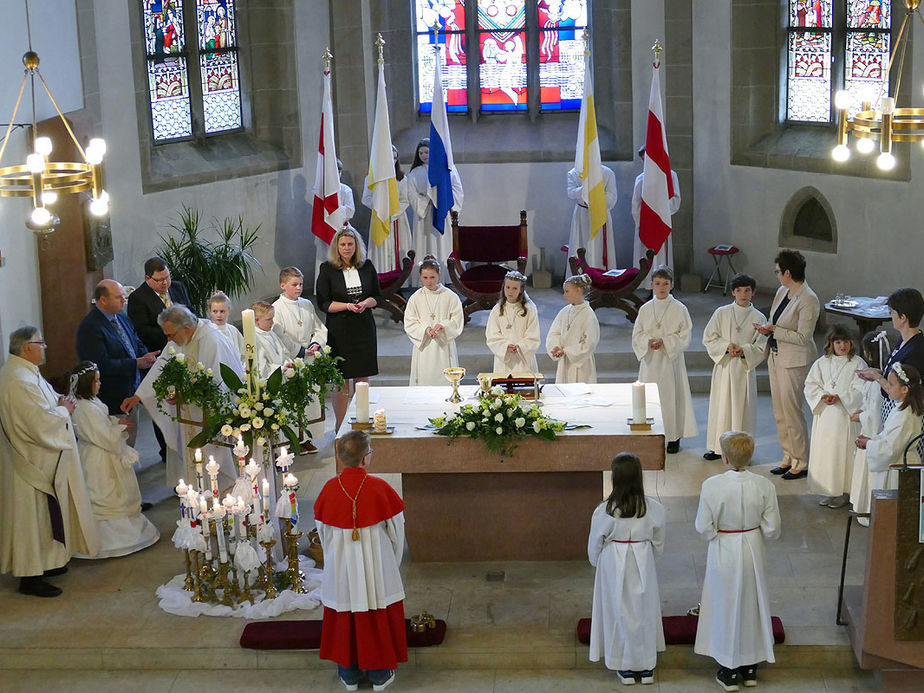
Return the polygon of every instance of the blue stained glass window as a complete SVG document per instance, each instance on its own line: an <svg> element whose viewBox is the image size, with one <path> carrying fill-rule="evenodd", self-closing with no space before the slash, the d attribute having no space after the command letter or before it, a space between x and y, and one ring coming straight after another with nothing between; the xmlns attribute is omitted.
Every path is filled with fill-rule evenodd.
<svg viewBox="0 0 924 693"><path fill-rule="evenodd" d="M448 112L467 112L467 72L465 8L465 0L415 0L415 29L417 37L417 59L418 97L421 113L431 112L435 59L434 46L439 45L442 84ZM433 30L433 25L437 26L436 39Z"/></svg>

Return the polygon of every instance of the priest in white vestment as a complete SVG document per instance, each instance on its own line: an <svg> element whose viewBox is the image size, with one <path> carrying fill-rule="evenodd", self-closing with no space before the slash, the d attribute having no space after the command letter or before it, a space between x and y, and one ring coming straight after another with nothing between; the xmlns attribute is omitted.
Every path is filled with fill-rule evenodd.
<svg viewBox="0 0 924 693"><path fill-rule="evenodd" d="M756 331L752 324L766 322L766 317L750 303L757 282L747 275L740 274L733 277L731 290L734 302L716 309L706 326L703 335L703 344L714 364L711 381L705 459L712 460L720 459L719 438L725 431L738 430L753 434L756 430L757 400L756 368L764 360L767 337Z"/></svg>
<svg viewBox="0 0 924 693"><path fill-rule="evenodd" d="M424 139L418 145L414 164L406 177L408 184L407 192L409 204L414 216L414 224L412 234L416 257L421 259L431 254L444 266L453 249L451 218L449 213L444 221L444 233L440 233L433 224L433 201L430 196L431 188L428 177L429 139ZM451 211L461 212L464 196L464 190L457 170L454 166L450 172L454 203Z"/></svg>
<svg viewBox="0 0 924 693"><path fill-rule="evenodd" d="M764 539L773 540L780 535L781 521L775 489L771 480L748 471L754 445L753 438L745 433L731 430L721 436L722 457L730 470L703 482L695 525L696 529L708 543L707 559L694 652L714 658L721 667L716 677L722 685L734 685L743 680L746 686L756 685L756 665L761 662L774 662L773 637L764 545Z"/></svg>
<svg viewBox="0 0 924 693"><path fill-rule="evenodd" d="M615 236L611 211L617 202L617 190L614 172L606 166L601 166L602 170L606 201L606 224L592 237L590 225L590 213L587 201L584 197L584 186L578 171L572 167L567 174L567 197L575 202L568 243L569 255L577 257L577 249L583 247L586 251L585 257L589 266L596 268L613 269L618 267L615 250Z"/></svg>
<svg viewBox="0 0 924 693"><path fill-rule="evenodd" d="M159 314L158 321L168 339L167 345L140 385L135 395L123 402L123 411L129 411L140 401L163 432L168 445L166 477L168 486L174 486L179 478L193 478L188 460L191 453L186 446L187 442L200 432L201 428L176 422L159 410L153 385L170 356L170 349L183 355L188 365L194 369L200 361L206 369L211 369L213 379L220 387L225 388L220 373L220 364L226 364L244 381L244 370L236 350L229 340L208 320L198 319L183 305L174 305ZM221 446L207 445L202 448L204 459L213 456L220 465L219 480L220 489L232 487L239 474L229 449ZM201 421L202 413L198 407L188 406L183 413L184 418Z"/></svg>
<svg viewBox="0 0 924 693"><path fill-rule="evenodd" d="M641 307L633 328L632 339L633 349L640 363L638 381L657 383L668 452L672 454L679 451L679 439L694 437L698 434L692 404L692 400L685 363L684 354L690 343L692 324L687 308L669 293L673 287L672 273L668 268L662 267L654 271L652 281L653 298Z"/></svg>
<svg viewBox="0 0 924 693"><path fill-rule="evenodd" d="M20 592L39 597L56 597L62 591L42 578L63 573L72 554L96 555L99 550L99 539L80 463L70 415L75 405L72 399L59 395L42 376L38 368L45 359L45 342L38 328L28 326L12 331L8 359L0 370L0 525L0 573L10 573L20 578Z"/></svg>
<svg viewBox="0 0 924 693"><path fill-rule="evenodd" d="M464 318L462 304L457 294L440 283L440 265L434 258L426 258L420 264L419 275L422 285L408 300L404 318L404 329L412 344L412 356L409 385L446 385L444 373L445 368L458 367L458 355L455 340L463 332Z"/></svg>
<svg viewBox="0 0 924 693"><path fill-rule="evenodd" d="M640 259L644 257L648 249L641 241L639 233L639 226L641 213L642 191L644 177L644 172L637 176L634 184L631 209L635 227L633 250L632 266L637 266ZM663 265L673 268L672 233L656 253L651 266L656 267ZM681 198L679 180L675 171L671 170L671 177L674 194L669 201L669 211L672 216L678 211L681 204ZM639 149L639 158L644 159L645 147Z"/></svg>

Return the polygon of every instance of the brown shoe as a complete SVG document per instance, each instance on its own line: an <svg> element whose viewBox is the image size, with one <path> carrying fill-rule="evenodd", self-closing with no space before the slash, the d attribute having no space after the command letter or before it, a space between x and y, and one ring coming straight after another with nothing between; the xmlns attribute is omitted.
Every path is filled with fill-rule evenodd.
<svg viewBox="0 0 924 693"><path fill-rule="evenodd" d="M302 443L301 446L300 452L304 454L314 454L318 453L318 448L309 440Z"/></svg>

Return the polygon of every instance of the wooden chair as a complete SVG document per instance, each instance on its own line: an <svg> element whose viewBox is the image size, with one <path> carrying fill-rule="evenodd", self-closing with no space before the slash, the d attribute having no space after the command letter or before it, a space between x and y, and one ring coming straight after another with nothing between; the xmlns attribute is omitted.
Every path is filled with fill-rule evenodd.
<svg viewBox="0 0 924 693"><path fill-rule="evenodd" d="M472 313L481 310L489 310L495 305L502 290L505 273L514 268L501 263L515 261L518 272L525 273L528 252L526 210L520 210L520 224L507 226L497 225L471 226L459 226L457 212L452 212L453 253L446 262L453 287L462 297L465 322L469 321ZM487 263L467 266L462 263Z"/></svg>
<svg viewBox="0 0 924 693"><path fill-rule="evenodd" d="M568 257L572 274L587 273L592 280L591 293L588 300L593 310L604 307L611 307L625 312L630 322L634 322L638 314L638 310L645 301L634 292L649 274L655 253L649 249L644 257L639 260L639 267L628 268L618 277L604 276L604 269L588 267L584 248L577 248L577 256Z"/></svg>
<svg viewBox="0 0 924 693"><path fill-rule="evenodd" d="M390 313L393 321L397 323L403 322L405 309L407 305L406 299L400 294L400 290L404 285L410 275L414 265L415 250L408 250L407 255L402 261L402 269L377 274L378 276L382 299L376 307L386 310Z"/></svg>

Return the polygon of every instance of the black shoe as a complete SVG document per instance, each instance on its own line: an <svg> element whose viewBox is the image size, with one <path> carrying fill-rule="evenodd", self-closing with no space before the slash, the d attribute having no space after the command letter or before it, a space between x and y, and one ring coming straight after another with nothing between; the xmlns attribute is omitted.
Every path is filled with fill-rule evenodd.
<svg viewBox="0 0 924 693"><path fill-rule="evenodd" d="M68 572L68 565L66 564L60 567L44 571L42 577L52 577L62 575Z"/></svg>
<svg viewBox="0 0 924 693"><path fill-rule="evenodd" d="M149 502L142 502L141 507L141 511L144 512L150 510L153 506L153 504Z"/></svg>
<svg viewBox="0 0 924 693"><path fill-rule="evenodd" d="M721 667L718 671L715 678L716 682L726 691L739 691L738 680L738 676L737 671L723 667Z"/></svg>
<svg viewBox="0 0 924 693"><path fill-rule="evenodd" d="M18 591L22 594L45 598L52 598L58 596L63 593L61 589L47 582L41 576L32 576L30 577L22 577Z"/></svg>
<svg viewBox="0 0 924 693"><path fill-rule="evenodd" d="M786 474L790 471L791 467L787 466L785 467L779 466L770 470L770 473L776 475L782 475Z"/></svg>
<svg viewBox="0 0 924 693"><path fill-rule="evenodd" d="M808 472L806 468L798 472L788 471L780 477L785 480L790 480L799 479L807 477Z"/></svg>
<svg viewBox="0 0 924 693"><path fill-rule="evenodd" d="M752 665L750 666L745 666L737 668L738 677L741 683L746 687L753 687L757 685L757 673L756 675L757 665Z"/></svg>
<svg viewBox="0 0 924 693"><path fill-rule="evenodd" d="M711 461L722 459L722 455L710 450L703 455L703 459Z"/></svg>
<svg viewBox="0 0 924 693"><path fill-rule="evenodd" d="M668 442L666 449L667 454L675 454L679 452L680 446L680 439L676 439L678 440Z"/></svg>

